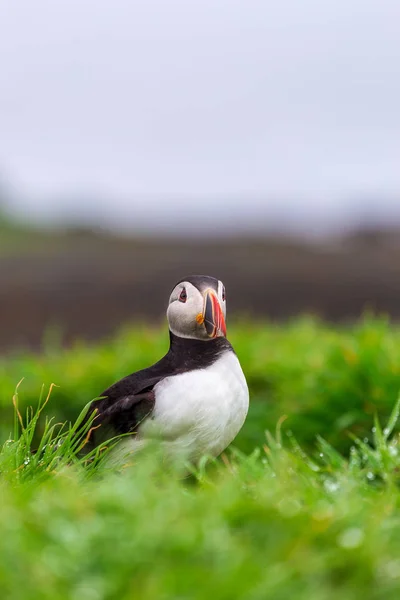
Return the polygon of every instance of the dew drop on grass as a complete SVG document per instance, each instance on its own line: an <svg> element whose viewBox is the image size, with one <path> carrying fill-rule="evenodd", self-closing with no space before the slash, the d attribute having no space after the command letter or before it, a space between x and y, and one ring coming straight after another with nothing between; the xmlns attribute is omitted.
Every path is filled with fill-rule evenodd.
<svg viewBox="0 0 400 600"><path fill-rule="evenodd" d="M337 481L333 481L333 480L328 479L324 481L324 487L327 492L333 493L337 491L340 487L339 483Z"/></svg>
<svg viewBox="0 0 400 600"><path fill-rule="evenodd" d="M390 446L389 449L389 454L394 457L398 455L398 449L393 446Z"/></svg>
<svg viewBox="0 0 400 600"><path fill-rule="evenodd" d="M105 586L101 580L97 581L93 578L93 579L86 582L75 587L72 598L82 600L99 600L103 597L103 593L102 588Z"/></svg>
<svg viewBox="0 0 400 600"><path fill-rule="evenodd" d="M298 514L301 508L300 502L296 499L285 498L279 502L278 507L280 513L287 517L292 517Z"/></svg>
<svg viewBox="0 0 400 600"><path fill-rule="evenodd" d="M351 549L359 547L362 543L364 538L364 534L362 530L356 527L352 527L347 529L340 534L337 541L338 545L344 548Z"/></svg>
<svg viewBox="0 0 400 600"><path fill-rule="evenodd" d="M398 559L393 559L395 560L388 561L384 567L384 570L387 576L391 578L396 579L400 577L400 560Z"/></svg>
<svg viewBox="0 0 400 600"><path fill-rule="evenodd" d="M375 433L376 431L376 427L373 427L372 429L372 433Z"/></svg>
<svg viewBox="0 0 400 600"><path fill-rule="evenodd" d="M368 472L367 475L366 474L368 480L374 480L375 478L375 477L374 473L370 472Z"/></svg>
<svg viewBox="0 0 400 600"><path fill-rule="evenodd" d="M366 436L363 441L364 441L365 445L366 444L370 441L369 440Z"/></svg>
<svg viewBox="0 0 400 600"><path fill-rule="evenodd" d="M385 428L383 431L383 434L386 436L388 436L390 432L390 429L389 428Z"/></svg>
<svg viewBox="0 0 400 600"><path fill-rule="evenodd" d="M324 454L322 452L318 455L322 458L324 457Z"/></svg>

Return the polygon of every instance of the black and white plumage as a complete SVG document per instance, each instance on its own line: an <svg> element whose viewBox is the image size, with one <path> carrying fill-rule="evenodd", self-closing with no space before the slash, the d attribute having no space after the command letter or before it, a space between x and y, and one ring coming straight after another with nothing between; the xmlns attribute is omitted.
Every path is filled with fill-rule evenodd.
<svg viewBox="0 0 400 600"><path fill-rule="evenodd" d="M97 445L115 435L130 433L136 433L121 442L127 452L135 451L152 438L160 438L167 454L184 454L187 459L195 461L205 454L217 456L231 443L243 425L248 411L249 399L247 384L238 359L226 336L226 308L225 289L221 281L207 276L192 276L178 283L171 294L167 311L170 333L170 347L166 355L152 366L127 376L110 387L101 394L101 400L96 400L91 405L87 415L96 413L90 439L90 445Z"/></svg>

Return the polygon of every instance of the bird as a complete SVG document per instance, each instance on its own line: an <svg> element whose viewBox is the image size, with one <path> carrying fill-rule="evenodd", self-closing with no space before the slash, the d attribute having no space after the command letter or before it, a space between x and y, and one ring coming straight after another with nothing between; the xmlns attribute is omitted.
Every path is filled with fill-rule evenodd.
<svg viewBox="0 0 400 600"><path fill-rule="evenodd" d="M166 457L173 458L181 457L191 462L197 462L204 456L218 457L236 437L245 422L249 406L249 392L247 382L238 358L226 335L226 291L223 282L212 276L194 275L181 280L174 286L170 295L166 314L169 327L169 348L167 353L153 365L128 375L112 385L91 402L86 416L94 416L88 439L89 448L94 448L113 436L125 434L120 442L123 446L122 457L129 456L152 440L159 439Z"/></svg>

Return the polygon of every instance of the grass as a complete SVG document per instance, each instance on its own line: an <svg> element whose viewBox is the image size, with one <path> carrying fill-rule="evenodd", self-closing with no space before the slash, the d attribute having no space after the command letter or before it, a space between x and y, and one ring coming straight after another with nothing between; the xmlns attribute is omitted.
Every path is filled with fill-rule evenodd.
<svg viewBox="0 0 400 600"><path fill-rule="evenodd" d="M199 463L190 478L183 479L178 470L164 468L157 448L121 473L111 472L100 451L82 459L78 452L85 439L76 437L76 423L85 404L117 378L157 359L166 348L165 331L128 328L112 339L93 347L80 343L66 350L47 340L39 357L22 351L0 362L1 405L4 444L0 453L0 598L107 600L118 599L269 599L346 600L399 598L400 586L400 455L399 451L400 329L384 319L365 318L351 327L336 328L306 318L284 325L235 323L231 337L249 381L252 406L245 426L232 447L217 461ZM16 383L25 376L16 393Z"/></svg>
<svg viewBox="0 0 400 600"><path fill-rule="evenodd" d="M229 326L229 336L241 361L251 391L251 406L246 425L236 441L238 448L248 453L261 443L266 429L274 429L277 422L284 414L288 417L283 428L292 430L301 444L308 449L313 447L317 433L340 450L347 453L351 444L348 431L371 440L371 424L376 410L384 421L388 418L400 389L400 327L390 324L387 320L367 317L350 327L332 327L309 318L297 319L285 326L262 323L239 322ZM13 416L12 398L17 382L24 378L19 390L21 411L36 405L43 385L55 384L52 394L51 414L58 421L73 421L88 401L102 393L110 384L127 374L151 364L161 357L167 350L168 338L165 328L136 327L124 328L113 338L96 345L79 342L67 349L61 348L54 331L44 339L42 352L38 355L21 351L0 360L0 435L3 439L9 435Z"/></svg>

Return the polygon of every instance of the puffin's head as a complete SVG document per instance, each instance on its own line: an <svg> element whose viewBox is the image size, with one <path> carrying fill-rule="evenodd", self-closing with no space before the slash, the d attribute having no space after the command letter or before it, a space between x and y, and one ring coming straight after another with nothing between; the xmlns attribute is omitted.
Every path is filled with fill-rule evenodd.
<svg viewBox="0 0 400 600"><path fill-rule="evenodd" d="M170 331L179 337L203 340L209 340L217 337L226 336L226 307L225 288L222 282L212 277L206 276L191 276L180 282L175 286L171 294L167 311L167 315Z"/></svg>

